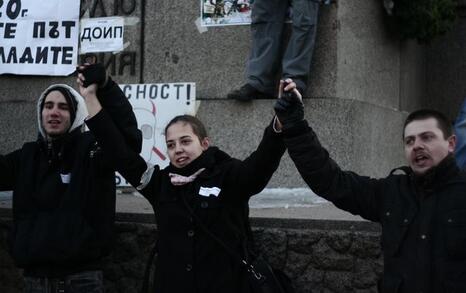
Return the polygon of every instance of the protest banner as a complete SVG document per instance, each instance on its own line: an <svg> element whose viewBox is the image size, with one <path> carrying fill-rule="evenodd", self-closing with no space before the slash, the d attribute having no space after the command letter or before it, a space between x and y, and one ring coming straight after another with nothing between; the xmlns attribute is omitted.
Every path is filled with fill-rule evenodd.
<svg viewBox="0 0 466 293"><path fill-rule="evenodd" d="M171 119L178 115L186 114L195 115L196 107L195 103L196 97L196 90L195 83L159 83L155 84L135 84L119 85L132 105L138 123L138 127L141 131L143 136L143 143L141 155L147 162L153 165L158 165L163 168L169 164L169 160L166 154L166 149L164 131L165 127ZM118 172L116 175L116 182L117 186L128 186L127 182Z"/></svg>
<svg viewBox="0 0 466 293"><path fill-rule="evenodd" d="M123 50L124 21L124 17L105 17L101 18L89 18L81 19L80 28L80 54L95 52L118 52Z"/></svg>
<svg viewBox="0 0 466 293"><path fill-rule="evenodd" d="M73 73L77 64L78 50L79 20L79 11L80 1L70 0L49 0L45 1L27 0L0 0L0 74L6 73L28 75L67 75Z"/></svg>

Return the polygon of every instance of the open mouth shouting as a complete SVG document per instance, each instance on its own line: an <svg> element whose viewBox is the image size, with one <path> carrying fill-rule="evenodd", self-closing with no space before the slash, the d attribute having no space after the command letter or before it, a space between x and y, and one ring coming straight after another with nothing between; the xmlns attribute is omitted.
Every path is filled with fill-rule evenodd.
<svg viewBox="0 0 466 293"><path fill-rule="evenodd" d="M426 164L429 159L429 156L423 153L419 153L421 154L416 154L414 160L415 164L421 166Z"/></svg>

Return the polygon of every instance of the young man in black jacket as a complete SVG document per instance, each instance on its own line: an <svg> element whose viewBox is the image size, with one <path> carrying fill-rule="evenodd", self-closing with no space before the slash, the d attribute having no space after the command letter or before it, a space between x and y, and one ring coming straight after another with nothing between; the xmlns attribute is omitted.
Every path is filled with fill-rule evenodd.
<svg viewBox="0 0 466 293"><path fill-rule="evenodd" d="M433 110L419 110L409 114L404 124L403 137L404 148L408 166L395 169L387 178L375 179L359 175L349 171L342 171L321 145L316 135L304 119L303 105L299 99L299 94L296 90L294 96L278 100L275 105L275 111L282 125L283 136L290 155L301 175L314 192L332 202L339 208L361 216L366 219L380 223L382 227L382 244L384 256L384 273L380 285L380 291L384 293L411 293L466 292L466 176L457 168L453 154L456 140L448 119L442 114ZM296 86L291 81L290 88Z"/></svg>
<svg viewBox="0 0 466 293"><path fill-rule="evenodd" d="M85 131L84 122L88 114L84 100L73 88L62 84L55 84L46 89L40 97L37 104L37 113L39 128L39 137L37 141L25 143L22 148L5 155L0 155L0 190L13 190L13 224L11 236L11 253L17 265L24 269L25 283L25 293L70 292L103 292L101 265L102 257L108 254L112 241L115 210L115 177L113 163L100 148L91 132ZM128 145L136 151L140 152L142 140L132 108L118 85L107 76L102 64L81 66L80 71L88 77L89 83L96 83L100 85L98 92L99 100L108 106L112 117L120 131L128 135Z"/></svg>

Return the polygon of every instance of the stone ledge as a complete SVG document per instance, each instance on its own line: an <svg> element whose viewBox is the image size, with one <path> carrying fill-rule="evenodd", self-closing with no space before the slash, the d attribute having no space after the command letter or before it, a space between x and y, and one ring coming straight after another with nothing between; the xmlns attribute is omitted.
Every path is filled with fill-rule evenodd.
<svg viewBox="0 0 466 293"><path fill-rule="evenodd" d="M250 217L250 222L253 227L275 228L284 229L315 230L351 231L368 232L380 232L381 230L379 224L366 221L331 220L325 219L320 220L312 219L295 219L273 218ZM154 224L155 219L153 214L122 213L117 213L116 218L116 222L130 222ZM1 209L0 211L0 217L1 215Z"/></svg>
<svg viewBox="0 0 466 293"><path fill-rule="evenodd" d="M379 224L366 221L327 220L303 219L264 218L255 217L251 217L251 225L254 227L270 228L285 229L312 230L326 230L339 231L356 232L354 231L363 232L374 232L379 233L381 230ZM116 222L127 223L154 224L155 219L153 214L123 213L116 213ZM12 216L12 209L0 208L0 222L8 223L11 222Z"/></svg>
<svg viewBox="0 0 466 293"><path fill-rule="evenodd" d="M259 250L270 263L274 267L284 270L290 277L296 289L296 293L308 293L310 288L315 292L337 292L341 293L360 292L377 292L377 283L383 271L383 261L380 246L380 232L364 231L373 229L376 225L366 222L290 220L262 219L252 219L254 239ZM149 255L157 236L155 225L137 223L117 222L115 226L116 234L114 249L109 256L104 259L104 271L106 292L113 293L138 293L142 282L142 274ZM0 278L2 282L0 286L0 292L21 293L23 285L20 270L15 267L14 262L7 252L7 240L8 228L11 218L0 218ZM313 229L307 229L311 224ZM262 227L269 225L273 227Z"/></svg>

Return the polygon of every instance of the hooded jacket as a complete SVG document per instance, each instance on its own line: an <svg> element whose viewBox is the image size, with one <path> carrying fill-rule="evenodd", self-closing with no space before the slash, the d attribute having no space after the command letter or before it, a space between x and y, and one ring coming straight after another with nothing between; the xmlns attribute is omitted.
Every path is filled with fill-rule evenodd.
<svg viewBox="0 0 466 293"><path fill-rule="evenodd" d="M79 271L100 268L100 259L109 252L112 241L115 210L115 179L113 162L102 151L91 132L85 131L84 124L87 114L84 99L73 89L66 85L56 84L45 90L37 102L37 115L39 127L39 137L37 141L24 144L22 148L5 155L0 155L0 190L13 190L13 226L11 236L11 253L18 266L25 269L24 275L54 277L58 277ZM53 139L48 139L42 125L41 112L45 94L56 88L66 89L75 101L74 119L67 133ZM123 93L113 81L109 80L108 84L97 92L100 102L111 109L110 113L121 131L128 134L128 144L136 151L140 151L141 137L132 108Z"/></svg>
<svg viewBox="0 0 466 293"><path fill-rule="evenodd" d="M414 292L435 293L455 293L466 292L466 175L460 172L452 156L448 156L439 164L421 177L416 177L408 166L396 169L387 177L380 179L371 178L348 171L343 171L329 156L328 152L321 145L314 131L306 126L299 131L295 130L293 135L286 135L285 142L291 157L302 177L314 192L335 204L339 208L381 224L382 230L381 240L384 259L384 271L380 286L380 293L410 293Z"/></svg>
<svg viewBox="0 0 466 293"><path fill-rule="evenodd" d="M116 162L118 171L149 200L154 209L158 232L156 271L155 278L155 292L164 293L180 292L225 293L250 293L246 271L236 258L229 254L200 227L199 220L217 237L243 257L247 257L246 253L248 220L247 204L250 197L260 192L267 184L276 169L285 150L279 134L273 132L272 127L267 127L260 145L249 157L242 161L232 157L215 147L210 147L188 165L182 168L177 168L172 165L162 170L158 166L148 169L145 161L125 145L122 135L114 126L104 109L86 122L101 143L104 150L110 152ZM192 183L176 186L171 183L169 173L173 173L184 176L189 176L204 168ZM189 205L196 216L192 215L186 205Z"/></svg>

